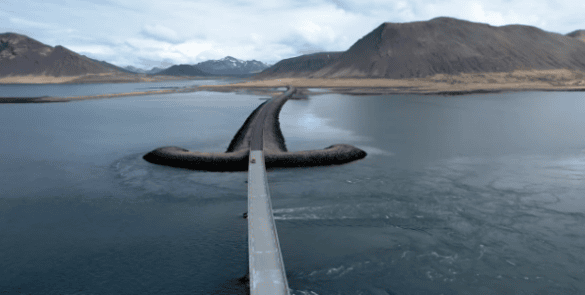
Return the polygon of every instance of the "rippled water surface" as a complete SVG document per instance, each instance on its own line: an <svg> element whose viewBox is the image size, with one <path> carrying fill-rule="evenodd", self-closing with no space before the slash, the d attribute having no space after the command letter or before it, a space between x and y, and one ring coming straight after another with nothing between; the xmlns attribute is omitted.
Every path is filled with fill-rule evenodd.
<svg viewBox="0 0 585 295"><path fill-rule="evenodd" d="M289 150L320 149L336 143L350 143L369 152L366 159L343 166L271 170L268 177L289 284L295 294L585 294L585 176L585 96L580 93L516 93L449 97L437 96L347 96L328 94L287 102L281 113L281 125ZM0 105L0 294L246 294L246 286L239 280L247 271L247 223L241 216L246 210L247 174L199 172L152 165L140 157L157 146L174 145L197 151L223 151L250 112L262 102L258 96L197 92L191 93L37 105Z"/></svg>

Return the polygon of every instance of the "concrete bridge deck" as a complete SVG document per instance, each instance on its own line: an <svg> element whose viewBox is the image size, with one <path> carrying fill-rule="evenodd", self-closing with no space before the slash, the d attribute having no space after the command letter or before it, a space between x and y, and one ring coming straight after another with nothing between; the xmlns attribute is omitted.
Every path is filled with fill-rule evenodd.
<svg viewBox="0 0 585 295"><path fill-rule="evenodd" d="M263 152L258 150L254 150L250 152L250 160L248 176L248 230L250 294L266 295L271 294L275 295L289 294L288 285L277 232L273 216L271 201L267 180Z"/></svg>
<svg viewBox="0 0 585 295"><path fill-rule="evenodd" d="M289 289L277 232L274 220L267 178L264 154L264 130L269 127L265 119L268 115L275 112L273 108L280 108L278 100L286 99L296 91L292 86L285 93L268 101L260 111L251 129L250 148L248 174L248 227L250 294L267 295L271 294L278 295L289 294Z"/></svg>

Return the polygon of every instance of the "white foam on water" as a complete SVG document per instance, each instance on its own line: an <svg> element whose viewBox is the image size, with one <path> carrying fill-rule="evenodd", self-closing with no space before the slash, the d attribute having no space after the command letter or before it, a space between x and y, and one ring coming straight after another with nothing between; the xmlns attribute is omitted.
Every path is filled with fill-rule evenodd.
<svg viewBox="0 0 585 295"><path fill-rule="evenodd" d="M307 290L296 290L290 289L292 295L319 295L319 294L313 291Z"/></svg>

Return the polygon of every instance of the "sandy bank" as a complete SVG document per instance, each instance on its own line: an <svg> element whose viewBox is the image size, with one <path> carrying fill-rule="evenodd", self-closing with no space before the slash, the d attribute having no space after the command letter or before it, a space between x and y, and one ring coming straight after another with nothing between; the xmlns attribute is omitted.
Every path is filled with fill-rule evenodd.
<svg viewBox="0 0 585 295"><path fill-rule="evenodd" d="M79 76L65 77L41 76L13 76L9 77L4 77L0 78L0 84L55 84L66 83L79 78Z"/></svg>

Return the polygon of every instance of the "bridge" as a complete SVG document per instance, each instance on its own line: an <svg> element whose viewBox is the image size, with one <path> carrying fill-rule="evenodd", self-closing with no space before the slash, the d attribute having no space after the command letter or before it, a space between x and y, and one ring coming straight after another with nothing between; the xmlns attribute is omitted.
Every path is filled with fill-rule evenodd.
<svg viewBox="0 0 585 295"><path fill-rule="evenodd" d="M346 144L336 144L321 150L290 152L286 149L285 140L277 117L284 104L297 90L290 85L286 92L263 103L252 112L233 138L225 153L201 153L173 146L161 147L146 154L143 159L154 164L205 171L248 171L248 211L249 277L251 294L256 295L268 294L273 295L290 294L272 210L271 200L267 181L266 168L285 167L306 167L344 164L364 158L367 154L363 150Z"/></svg>
<svg viewBox="0 0 585 295"><path fill-rule="evenodd" d="M278 97L272 99L263 106L253 124L249 158L248 177L248 211L247 215L248 223L249 265L250 294L272 294L276 295L289 294L288 284L277 232L273 216L264 156L264 140L265 118L276 105L277 100L287 98L293 94L295 90L292 86L285 93Z"/></svg>

